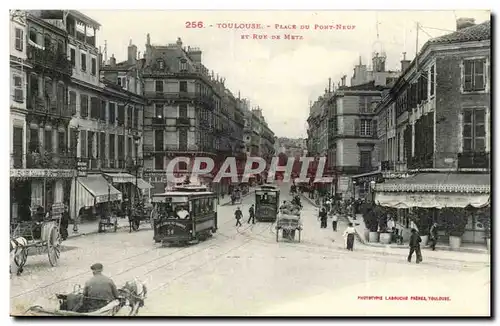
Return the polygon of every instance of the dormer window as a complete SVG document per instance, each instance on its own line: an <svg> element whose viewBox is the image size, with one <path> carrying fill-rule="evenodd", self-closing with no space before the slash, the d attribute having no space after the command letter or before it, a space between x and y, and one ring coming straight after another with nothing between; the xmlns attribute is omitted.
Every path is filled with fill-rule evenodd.
<svg viewBox="0 0 500 326"><path fill-rule="evenodd" d="M164 70L165 68L165 62L161 59L157 61L158 69L160 70Z"/></svg>
<svg viewBox="0 0 500 326"><path fill-rule="evenodd" d="M187 60L185 59L181 59L180 62L180 69L181 73L183 71L187 71L188 69Z"/></svg>

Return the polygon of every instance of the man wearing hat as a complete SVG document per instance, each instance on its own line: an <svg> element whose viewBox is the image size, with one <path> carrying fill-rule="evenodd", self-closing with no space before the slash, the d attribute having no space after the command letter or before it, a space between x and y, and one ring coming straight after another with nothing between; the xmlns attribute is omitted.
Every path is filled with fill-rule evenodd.
<svg viewBox="0 0 500 326"><path fill-rule="evenodd" d="M107 305L111 301L119 298L119 295L116 286L112 280L102 274L103 269L103 265L100 263L96 263L90 266L94 276L89 280L85 284L83 294L86 299L87 304L86 305L87 311L94 311L99 309Z"/></svg>

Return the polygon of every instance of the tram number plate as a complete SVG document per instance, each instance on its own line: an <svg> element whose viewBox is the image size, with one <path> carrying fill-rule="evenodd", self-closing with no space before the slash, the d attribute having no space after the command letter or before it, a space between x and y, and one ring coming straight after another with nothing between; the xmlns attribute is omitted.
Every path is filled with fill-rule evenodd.
<svg viewBox="0 0 500 326"><path fill-rule="evenodd" d="M167 229L164 234L167 236L169 236L174 235L175 231L174 233L174 229Z"/></svg>

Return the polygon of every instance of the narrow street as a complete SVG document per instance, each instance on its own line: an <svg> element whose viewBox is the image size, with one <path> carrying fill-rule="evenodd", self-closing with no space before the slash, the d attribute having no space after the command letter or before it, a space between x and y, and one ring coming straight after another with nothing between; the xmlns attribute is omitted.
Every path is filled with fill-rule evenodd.
<svg viewBox="0 0 500 326"><path fill-rule="evenodd" d="M424 263L417 265L406 262L406 252L375 251L356 242L354 252L345 252L342 234L346 222L340 221L339 232L333 233L332 228L320 229L317 219L317 209L304 201L303 217L304 227L301 243L276 242L274 224L267 223L247 224L249 206L254 200L253 196L247 196L240 207L245 215L242 227L236 228L233 213L235 206L219 206L219 230L212 239L194 246L176 248L160 247L153 243L149 225L144 224L141 231L130 234L124 229L115 233L99 234L75 238L64 243L70 250L63 252L59 266L50 268L44 256L30 256L24 274L11 280L11 313L20 313L32 305L53 306L57 302L48 300L54 293L71 291L75 284L82 284L91 276L90 265L95 262L103 262L105 275L110 276L118 286L136 277L146 282L149 291L145 307L141 309L139 315L273 315L296 314L339 315L354 313L351 309L362 304L367 314L383 314L385 310L379 310L380 302L357 300L358 296L382 295L451 296L449 301L439 303L419 302L424 314L428 308L435 312L442 305L447 305L446 314L488 314L489 292L479 287L489 281L489 263L480 259L456 260L443 251L440 258L427 258L424 250ZM398 305L398 314L418 313L413 305L390 302ZM287 186L282 186L281 201L289 199ZM423 284L415 294L416 283ZM462 305L472 300L476 305ZM345 306L345 301L354 304ZM464 279L469 279L465 287Z"/></svg>

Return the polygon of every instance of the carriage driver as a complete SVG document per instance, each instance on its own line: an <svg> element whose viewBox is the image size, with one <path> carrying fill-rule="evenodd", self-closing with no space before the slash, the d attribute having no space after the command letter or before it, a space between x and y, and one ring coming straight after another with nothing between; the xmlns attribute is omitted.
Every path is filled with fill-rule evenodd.
<svg viewBox="0 0 500 326"><path fill-rule="evenodd" d="M100 263L94 263L91 267L94 276L89 280L85 284L83 294L86 300L85 306L87 311L94 311L99 309L105 306L110 302L116 299L120 299L119 294L115 284L110 278L103 275L102 273L103 269L103 265Z"/></svg>

